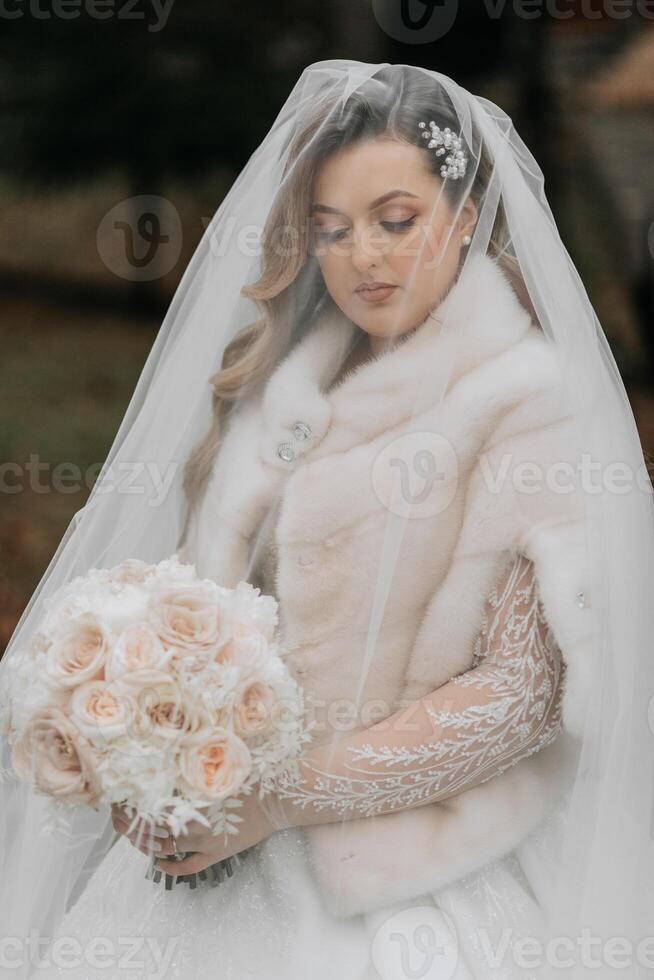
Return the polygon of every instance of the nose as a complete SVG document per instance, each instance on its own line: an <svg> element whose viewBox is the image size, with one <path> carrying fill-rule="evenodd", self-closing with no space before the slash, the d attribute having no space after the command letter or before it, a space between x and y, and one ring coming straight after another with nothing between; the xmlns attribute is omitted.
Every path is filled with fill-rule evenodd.
<svg viewBox="0 0 654 980"><path fill-rule="evenodd" d="M371 233L370 228L365 228L358 230L353 230L351 254L351 261L359 273L364 273L376 266L380 263L382 256L382 247L379 241L375 242L374 237Z"/></svg>

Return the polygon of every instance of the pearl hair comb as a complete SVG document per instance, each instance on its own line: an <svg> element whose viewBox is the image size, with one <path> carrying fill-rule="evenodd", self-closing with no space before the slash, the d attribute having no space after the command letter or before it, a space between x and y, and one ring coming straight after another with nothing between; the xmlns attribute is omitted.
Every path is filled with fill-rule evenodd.
<svg viewBox="0 0 654 980"><path fill-rule="evenodd" d="M458 136L447 126L442 130L433 120L429 122L429 130L424 120L417 124L422 131L423 138L428 139L427 148L437 147L436 156L441 156L450 151L440 169L441 176L445 178L462 179L465 175L468 159L466 154L462 148L462 139Z"/></svg>

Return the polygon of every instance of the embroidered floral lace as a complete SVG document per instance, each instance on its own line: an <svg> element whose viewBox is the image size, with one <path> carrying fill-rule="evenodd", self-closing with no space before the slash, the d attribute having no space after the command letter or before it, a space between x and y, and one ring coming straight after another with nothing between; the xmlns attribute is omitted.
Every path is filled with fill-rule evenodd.
<svg viewBox="0 0 654 980"><path fill-rule="evenodd" d="M278 780L274 824L303 825L376 815L446 799L488 780L552 742L561 728L561 703L565 666L543 610L532 562L520 554L486 601L481 628L476 640L472 667L418 701L367 730L350 733L332 746L326 744L306 750L296 774L285 774Z"/></svg>

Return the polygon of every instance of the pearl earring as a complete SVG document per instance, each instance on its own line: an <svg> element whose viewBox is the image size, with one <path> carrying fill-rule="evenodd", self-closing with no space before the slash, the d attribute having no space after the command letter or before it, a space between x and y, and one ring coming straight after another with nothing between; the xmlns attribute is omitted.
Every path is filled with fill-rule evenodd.
<svg viewBox="0 0 654 980"><path fill-rule="evenodd" d="M462 241L463 246L468 246L470 245L472 240L470 235L467 234L463 236Z"/></svg>

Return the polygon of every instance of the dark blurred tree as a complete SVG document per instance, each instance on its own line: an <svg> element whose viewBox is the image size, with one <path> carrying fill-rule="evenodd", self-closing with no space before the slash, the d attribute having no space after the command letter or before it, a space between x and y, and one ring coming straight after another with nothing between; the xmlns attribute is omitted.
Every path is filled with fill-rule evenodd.
<svg viewBox="0 0 654 980"><path fill-rule="evenodd" d="M323 57L333 33L329 6L312 5L310 18L301 0L286 0L279 5L256 0L239 5L206 0L173 0L167 20L158 14L162 2L111 0L78 0L3 0L0 16L0 123L3 135L2 171L39 191L60 187L118 170L126 175L129 196L160 194L165 181L179 176L186 180L220 166L238 172L267 131L305 64ZM161 298L152 284L139 282L117 291L133 310L161 313ZM91 15L93 10L113 13L108 18ZM60 16L62 9L78 16Z"/></svg>
<svg viewBox="0 0 654 980"><path fill-rule="evenodd" d="M152 3L139 0L137 7L120 0L113 2L113 16L101 20L85 12L82 0L75 20L53 16L57 1L38 0L39 17L28 12L33 0L21 2L22 17L1 20L0 53L0 95L5 169L37 183L73 181L118 165L130 171L136 191L155 194L162 173L193 175L220 161L239 168L261 138L305 63L319 57L321 46L329 35L329 7L314 4L309 21L301 0L285 0L280 6L258 0L240 5L220 4L213 0L177 0L160 30Z"/></svg>

